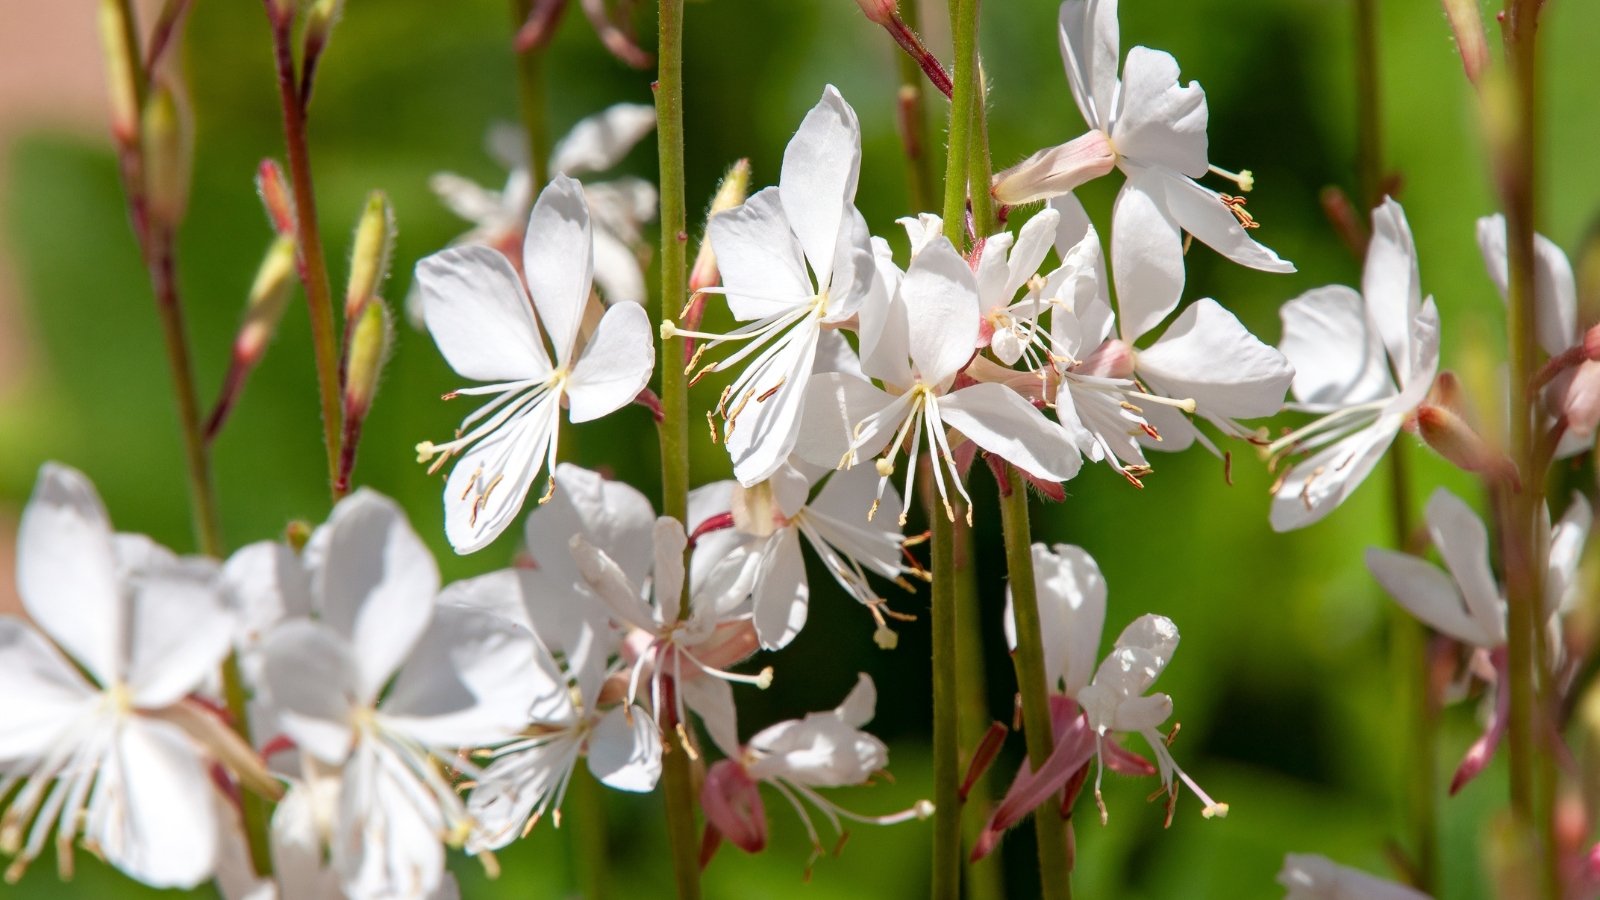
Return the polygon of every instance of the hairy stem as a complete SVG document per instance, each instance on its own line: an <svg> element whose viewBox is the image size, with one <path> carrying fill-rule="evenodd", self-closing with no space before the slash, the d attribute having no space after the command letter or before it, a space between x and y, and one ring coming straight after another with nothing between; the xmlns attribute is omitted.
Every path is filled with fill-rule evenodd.
<svg viewBox="0 0 1600 900"><path fill-rule="evenodd" d="M293 44L293 5L281 12L272 0L264 0L271 28L289 171L295 205L297 260L308 303L330 486L334 501L342 496L338 483L342 431L339 374L339 350L329 278L318 225L306 129L306 112L296 77Z"/></svg>
<svg viewBox="0 0 1600 900"><path fill-rule="evenodd" d="M1021 700L1029 764L1037 770L1054 750L1041 624L1032 558L1031 535L1026 483L1017 469L1008 465L1006 481L1001 487L1002 522L1017 641L1012 655ZM1068 860L1065 825L1055 802L1043 804L1035 813L1042 897L1063 900L1070 897L1070 864Z"/></svg>
<svg viewBox="0 0 1600 900"><path fill-rule="evenodd" d="M930 515L932 571L932 642L934 825L931 897L935 900L957 900L961 895L962 863L961 803L959 799L960 765L957 670L956 576L954 570L954 523L937 511Z"/></svg>
<svg viewBox="0 0 1600 900"><path fill-rule="evenodd" d="M976 46L977 0L950 0L951 27L955 46L954 81L947 138L948 144L944 189L943 218L944 233L959 250L964 246L965 233L964 222L966 207L973 114L978 87L976 75Z"/></svg>

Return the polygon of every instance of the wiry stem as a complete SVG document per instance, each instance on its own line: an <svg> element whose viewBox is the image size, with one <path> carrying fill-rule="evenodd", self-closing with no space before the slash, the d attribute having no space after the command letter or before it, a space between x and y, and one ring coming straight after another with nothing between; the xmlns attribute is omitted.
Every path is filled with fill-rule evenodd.
<svg viewBox="0 0 1600 900"><path fill-rule="evenodd" d="M965 748L976 748L992 722L987 697L982 635L983 610L974 567L972 530L959 518L955 526L953 571L956 600L958 708L960 745ZM998 846L980 862L965 864L967 900L1001 900L1004 894L1002 849ZM975 797L980 808L993 797L987 772L974 782L968 795L969 804ZM986 825L979 816L968 814L964 821L965 847L970 851ZM928 489L923 495L930 498L935 493Z"/></svg>
<svg viewBox="0 0 1600 900"><path fill-rule="evenodd" d="M655 90L658 128L661 235L661 318L673 316L686 305L687 284L682 52L683 0L659 0L658 76ZM686 374L666 337L657 356L661 379L662 417L658 424L662 472L663 514L684 521L687 517L688 469L688 422ZM697 898L700 894L698 851L695 835L695 800L687 751L679 746L663 760L667 822L678 898ZM663 729L673 725L663 718Z"/></svg>
<svg viewBox="0 0 1600 900"><path fill-rule="evenodd" d="M1042 630L1032 558L1031 535L1026 483L1016 468L1008 465L1006 481L1001 486L1002 523L1017 642L1012 656L1021 698L1029 765L1036 769L1044 764L1054 748L1048 693L1048 678L1045 668ZM1070 897L1070 864L1067 850L1066 827L1055 802L1043 804L1035 813L1042 897L1063 900Z"/></svg>
<svg viewBox="0 0 1600 900"><path fill-rule="evenodd" d="M972 120L978 86L975 71L976 47L977 0L950 0L951 25L955 48L954 81L947 138L948 142L944 191L943 215L945 236L960 250L964 245L964 222L966 207Z"/></svg>
<svg viewBox="0 0 1600 900"><path fill-rule="evenodd" d="M929 153L927 105L923 84L922 69L910 55L901 52L897 56L901 83L898 93L900 124L908 168L908 192L911 209L919 211L929 210L934 200L936 188ZM903 20L911 30L920 28L920 0L912 0L902 7Z"/></svg>
<svg viewBox="0 0 1600 900"><path fill-rule="evenodd" d="M295 203L297 260L308 303L330 487L334 500L342 496L338 483L342 434L339 371L339 344L333 314L333 304L325 257L319 232L306 129L306 111L297 79L293 47L293 4L263 0L271 27L290 178Z"/></svg>
<svg viewBox="0 0 1600 900"><path fill-rule="evenodd" d="M931 515L932 609L932 642L934 825L931 897L935 900L956 900L961 896L962 854L961 814L962 805L959 799L960 766L959 691L957 687L956 591L953 542L955 523L937 511Z"/></svg>
<svg viewBox="0 0 1600 900"><path fill-rule="evenodd" d="M525 50L518 49L515 54L520 116L526 139L527 162L530 181L530 196L536 196L544 184L548 168L551 145L550 130L546 111L547 97L543 82L543 47L531 47ZM534 0L512 0L511 5L514 29L520 29L528 19Z"/></svg>

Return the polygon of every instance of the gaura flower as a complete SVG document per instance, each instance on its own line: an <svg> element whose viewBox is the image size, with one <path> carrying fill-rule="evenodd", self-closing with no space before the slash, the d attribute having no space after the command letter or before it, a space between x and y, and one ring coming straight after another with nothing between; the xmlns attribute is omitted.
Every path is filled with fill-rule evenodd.
<svg viewBox="0 0 1600 900"><path fill-rule="evenodd" d="M574 424L597 419L631 402L647 383L655 363L647 315L636 303L612 305L589 334L582 327L592 283L594 256L589 210L578 182L560 175L541 194L530 217L522 255L528 290L504 256L486 247L468 245L445 250L418 262L417 273L429 329L443 354L460 376L490 383L453 392L447 396L498 395L466 418L454 441L418 444L419 460L435 471L449 458L460 456L445 485L446 536L459 554L482 549L509 526L539 473L555 464L562 405ZM542 341L540 323L554 350L554 364ZM555 488L551 480L542 500Z"/></svg>
<svg viewBox="0 0 1600 900"><path fill-rule="evenodd" d="M1416 890L1349 867L1339 865L1324 857L1313 854L1288 854L1276 881L1286 889L1285 900L1430 900L1429 895Z"/></svg>

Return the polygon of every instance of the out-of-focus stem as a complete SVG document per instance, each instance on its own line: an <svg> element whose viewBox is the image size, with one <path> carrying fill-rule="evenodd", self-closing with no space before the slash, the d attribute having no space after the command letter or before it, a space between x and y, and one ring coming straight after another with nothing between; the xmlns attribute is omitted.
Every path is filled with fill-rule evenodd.
<svg viewBox="0 0 1600 900"><path fill-rule="evenodd" d="M572 811L571 826L579 896L589 900L602 900L607 894L606 870L610 864L608 858L604 797L598 781L582 766L574 773L569 787L568 800Z"/></svg>
<svg viewBox="0 0 1600 900"><path fill-rule="evenodd" d="M547 97L543 81L543 51L541 46L515 52L520 116L526 139L527 162L530 181L530 196L536 196L544 184L547 172L551 143L547 111ZM534 0L512 0L511 5L514 30L521 28L528 19Z"/></svg>
<svg viewBox="0 0 1600 900"><path fill-rule="evenodd" d="M934 825L932 856L931 897L935 900L957 900L961 896L962 864L961 803L959 798L960 766L959 692L957 687L956 580L953 545L955 524L939 512L930 515L932 571L932 650Z"/></svg>
<svg viewBox="0 0 1600 900"><path fill-rule="evenodd" d="M283 10L272 0L263 0L271 27L290 178L295 202L297 255L302 283L306 291L319 389L319 398L331 492L335 500L339 499L338 478L342 434L339 372L339 345L333 313L333 304L325 257L319 232L307 139L305 110L296 77L293 44L293 4L284 4Z"/></svg>
<svg viewBox="0 0 1600 900"><path fill-rule="evenodd" d="M972 530L959 520L956 524L953 569L956 610L957 649L958 729L961 747L976 748L985 735L992 721L988 705L982 637L982 611L974 566ZM967 900L1001 900L1005 896L1003 880L1004 865L1000 858L1001 847L997 846L983 861L965 864ZM963 822L964 845L969 851L986 825L979 816L966 815ZM970 788L969 801L976 796L980 805L991 799L990 778L986 771ZM934 496L930 489L923 496ZM930 511L938 504L929 504Z"/></svg>
<svg viewBox="0 0 1600 900"><path fill-rule="evenodd" d="M1383 194L1382 130L1379 82L1377 0L1354 0L1355 24L1355 68L1357 99L1357 155L1358 193L1364 214L1377 206Z"/></svg>
<svg viewBox="0 0 1600 900"><path fill-rule="evenodd" d="M1536 393L1523 389L1537 378L1541 363L1537 342L1534 239L1537 216L1538 103L1537 20L1541 0L1506 0L1502 22L1509 87L1502 100L1507 108L1496 144L1495 172L1507 223L1509 301L1508 334L1513 388L1510 393L1513 458L1521 472L1522 490L1512 494L1505 505L1508 518L1500 536L1507 576L1508 663L1510 686L1510 720L1508 732L1512 816L1519 837L1529 851L1528 863L1540 860L1542 896L1554 898L1561 894L1551 804L1554 775L1541 736L1546 733L1545 690L1549 682L1540 669L1537 652L1542 590L1539 526L1543 506L1546 474L1538 447Z"/></svg>
<svg viewBox="0 0 1600 900"><path fill-rule="evenodd" d="M908 53L897 54L901 84L899 91L900 123L908 164L908 192L911 210L922 211L930 209L934 199L936 190L929 152L927 108L922 71L916 61ZM920 0L909 0L901 10L906 25L913 30L920 28Z"/></svg>
<svg viewBox="0 0 1600 900"><path fill-rule="evenodd" d="M1008 465L1006 482L1001 487L1002 523L1017 642L1012 655L1021 700L1029 765L1036 769L1043 765L1054 749L1041 625L1032 557L1031 534L1026 484L1019 471ZM1070 899L1070 874L1064 821L1055 802L1047 802L1035 812L1042 898Z"/></svg>
<svg viewBox="0 0 1600 900"><path fill-rule="evenodd" d="M687 285L682 56L683 0L659 0L658 74L655 93L658 129L661 236L661 318L673 316L685 306ZM662 416L658 425L662 470L663 514L684 521L687 517L688 469L688 422L686 374L667 338L657 356L660 371ZM679 746L663 759L667 824L679 900L700 896L698 850L695 832L695 800L687 750Z"/></svg>

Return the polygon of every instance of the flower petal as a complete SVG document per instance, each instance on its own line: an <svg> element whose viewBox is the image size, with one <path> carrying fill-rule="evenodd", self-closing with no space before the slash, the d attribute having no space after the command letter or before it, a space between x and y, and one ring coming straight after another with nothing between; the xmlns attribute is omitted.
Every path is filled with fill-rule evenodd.
<svg viewBox="0 0 1600 900"><path fill-rule="evenodd" d="M1282 532L1304 527L1318 521L1333 511L1361 484L1389 447L1400 428L1401 420L1399 416L1386 415L1367 427L1324 448L1296 465L1285 474L1272 500L1270 519L1273 530Z"/></svg>
<svg viewBox="0 0 1600 900"><path fill-rule="evenodd" d="M920 379L930 386L946 383L972 356L979 328L977 283L972 270L947 239L942 236L932 242L912 260L901 283L900 293L908 319L909 351Z"/></svg>
<svg viewBox="0 0 1600 900"><path fill-rule="evenodd" d="M0 731L0 770L5 762L43 755L57 742L64 731L83 716L90 714L101 701L101 694L44 638L20 619L10 616L0 616L0 692L0 720L6 723Z"/></svg>
<svg viewBox="0 0 1600 900"><path fill-rule="evenodd" d="M1548 572L1545 582L1546 614L1551 615L1565 611L1578 595L1572 589L1577 583L1577 571L1589 534L1593 519L1592 509L1582 494L1575 491L1567 510L1550 534Z"/></svg>
<svg viewBox="0 0 1600 900"><path fill-rule="evenodd" d="M489 545L512 524L537 476L544 470L552 442L557 439L560 415L558 396L551 393L520 412L471 446L458 460L447 479L443 495L446 535L457 554L471 554Z"/></svg>
<svg viewBox="0 0 1600 900"><path fill-rule="evenodd" d="M260 541L241 548L228 557L221 574L221 585L225 602L235 615L238 626L238 641L242 647L253 647L266 632L281 621L310 616L312 611L309 576L298 554L284 543L277 541Z"/></svg>
<svg viewBox="0 0 1600 900"><path fill-rule="evenodd" d="M1411 369L1410 345L1413 320L1418 314L1422 299L1416 252L1410 228L1402 207L1392 199L1387 198L1372 213L1373 226L1364 266L1361 291L1373 322L1382 338L1397 372L1406 373Z"/></svg>
<svg viewBox="0 0 1600 900"><path fill-rule="evenodd" d="M642 305L648 298L645 276L638 259L633 250L619 238L603 228L594 228L595 279L602 297L608 305L631 302Z"/></svg>
<svg viewBox="0 0 1600 900"><path fill-rule="evenodd" d="M130 716L121 722L112 746L102 760L89 803L85 837L112 866L151 887L192 888L213 876L219 843L213 790L208 768L185 733L171 724Z"/></svg>
<svg viewBox="0 0 1600 900"><path fill-rule="evenodd" d="M642 708L617 706L599 719L589 737L587 751L589 768L596 778L609 787L619 790L640 793L653 791L661 772L662 735L652 717Z"/></svg>
<svg viewBox="0 0 1600 900"><path fill-rule="evenodd" d="M1382 340L1369 320L1362 296L1346 286L1332 285L1310 290L1286 303L1280 310L1283 326L1280 350L1294 368L1292 391L1302 406L1313 411L1329 411L1342 406L1366 402L1393 395L1397 391L1390 374Z"/></svg>
<svg viewBox="0 0 1600 900"><path fill-rule="evenodd" d="M790 228L777 188L766 188L753 195L742 205L712 217L708 226L708 233L722 277L730 310L737 320L751 320L782 313L808 301L816 291L807 271L803 250Z"/></svg>
<svg viewBox="0 0 1600 900"><path fill-rule="evenodd" d="M852 728L860 729L870 722L874 715L877 698L875 685L870 675L858 672L858 678L855 685L836 710L836 714L843 723Z"/></svg>
<svg viewBox="0 0 1600 900"><path fill-rule="evenodd" d="M549 164L551 173L574 175L586 172L602 172L618 164L634 146L655 128L656 119L654 106L639 104L619 103L579 121L553 148Z"/></svg>
<svg viewBox="0 0 1600 900"><path fill-rule="evenodd" d="M856 434L856 426L901 401L874 386L870 381L840 373L825 373L811 378L807 391L801 429L794 447L794 454L809 463L830 468L839 467L853 442L858 440L857 453L862 459L879 452L893 436L892 428L880 428L874 433Z"/></svg>
<svg viewBox="0 0 1600 900"><path fill-rule="evenodd" d="M184 578L175 574L139 579L129 608L127 682L136 706L153 709L166 706L199 689L214 673L232 647L236 628L236 618L223 604L214 578Z"/></svg>
<svg viewBox="0 0 1600 900"><path fill-rule="evenodd" d="M351 711L371 704L370 697L364 697L359 666L348 643L339 633L324 625L308 620L295 620L279 626L267 635L261 646L262 686L278 712L284 729L300 748L330 765L343 764L350 751L353 735L350 723Z"/></svg>
<svg viewBox="0 0 1600 900"><path fill-rule="evenodd" d="M1193 398L1199 415L1225 419L1265 417L1281 410L1284 396L1295 374L1284 354L1258 340L1228 311L1207 297L1187 306L1153 346L1138 353L1137 368L1140 377L1155 392L1175 399Z"/></svg>
<svg viewBox="0 0 1600 900"><path fill-rule="evenodd" d="M1092 127L1109 129L1119 82L1116 70L1120 59L1118 0L1066 0L1060 6L1058 24L1059 44L1069 84L1076 102L1087 123Z"/></svg>
<svg viewBox="0 0 1600 900"><path fill-rule="evenodd" d="M531 633L510 621L483 611L441 605L429 626L398 673L381 707L385 724L426 746L451 748L489 744L509 738L527 723L529 709L539 694L542 680L527 677L535 662L535 639Z"/></svg>
<svg viewBox="0 0 1600 900"><path fill-rule="evenodd" d="M1098 648L1105 617L1107 592L1104 579L1094 559L1080 547L1058 543L1052 548L1036 542L1031 548L1047 677L1053 690L1059 680L1064 683L1064 693L1072 697L1090 682L1098 659ZM1014 651L1016 640L1013 600L1008 586L1005 614L1003 622L1008 644Z"/></svg>
<svg viewBox="0 0 1600 900"><path fill-rule="evenodd" d="M1535 295L1538 308L1538 341L1544 351L1553 356L1561 353L1576 343L1578 338L1576 285L1572 268L1566 256L1558 246L1543 235L1535 234ZM1508 295L1508 272L1505 219L1501 213L1478 219L1477 238L1489 275L1504 300Z"/></svg>
<svg viewBox="0 0 1600 900"><path fill-rule="evenodd" d="M1222 200L1221 195L1187 178L1170 176L1162 178L1166 205L1175 221L1198 240L1234 262L1261 271L1284 273L1297 271L1292 263L1279 257L1274 251L1251 238L1234 214Z"/></svg>
<svg viewBox="0 0 1600 900"><path fill-rule="evenodd" d="M499 251L475 244L445 249L418 262L415 275L427 327L443 356L460 376L477 381L500 382L542 378L551 368L526 294L516 270Z"/></svg>
<svg viewBox="0 0 1600 900"><path fill-rule="evenodd" d="M808 611L809 589L797 529L784 527L765 544L752 600L753 622L764 649L775 650L787 645L804 626Z"/></svg>
<svg viewBox="0 0 1600 900"><path fill-rule="evenodd" d="M1493 637L1490 647L1504 642L1505 615L1500 602L1500 592L1490 567L1488 533L1483 521L1458 497L1444 488L1437 488L1430 497L1425 509L1425 516L1433 543L1455 581L1468 614L1478 624L1480 632Z"/></svg>
<svg viewBox="0 0 1600 900"><path fill-rule="evenodd" d="M1478 647L1495 646L1494 636L1485 632L1479 623L1468 614L1458 588L1449 576L1434 565L1410 555L1379 548L1369 548L1366 553L1366 562L1369 570L1389 594L1407 610L1428 625L1456 639Z"/></svg>
<svg viewBox="0 0 1600 900"><path fill-rule="evenodd" d="M846 210L855 196L860 164L860 129L856 114L833 86L828 84L816 106L807 115L785 149L778 188L787 219L820 286L829 284L839 234L845 221Z"/></svg>
<svg viewBox="0 0 1600 900"><path fill-rule="evenodd" d="M649 319L643 308L635 303L618 303L608 308L572 370L566 391L569 406L568 419L575 424L591 421L619 409L632 401L648 383L654 369L655 355Z"/></svg>
<svg viewBox="0 0 1600 900"><path fill-rule="evenodd" d="M558 366L566 367L571 364L574 343L593 282L594 260L592 229L589 212L581 184L565 175L556 175L541 192L531 212L523 246L523 273L540 321L550 339Z"/></svg>
<svg viewBox="0 0 1600 900"><path fill-rule="evenodd" d="M1142 165L1165 167L1195 179L1207 173L1207 134L1208 110L1203 89L1193 80L1186 86L1179 84L1179 63L1168 53L1137 45L1129 51L1123 65L1122 82L1115 122L1110 134L1119 154Z"/></svg>
<svg viewBox="0 0 1600 900"><path fill-rule="evenodd" d="M1133 169L1116 199L1112 216L1111 258L1123 339L1131 343L1157 326L1178 305L1185 279L1182 240L1177 222L1167 208L1163 176L1152 171Z"/></svg>
<svg viewBox="0 0 1600 900"><path fill-rule="evenodd" d="M956 429L986 451L996 454L1038 478L1051 481L1065 481L1075 476L1082 464L1081 456L1062 428L1009 388L995 383L978 383L946 395L937 401L938 412L945 423Z"/></svg>
<svg viewBox="0 0 1600 900"><path fill-rule="evenodd" d="M806 386L812 372L820 331L815 318L809 318L790 329L788 335L755 360L740 378L747 384L744 395L730 400L730 416L724 432L724 442L733 463L735 477L744 485L750 486L771 476L787 459L795 445L805 404Z"/></svg>
<svg viewBox="0 0 1600 900"><path fill-rule="evenodd" d="M653 559L650 538L656 516L649 499L633 486L570 463L560 463L554 473L556 489L551 498L527 517L524 544L538 570L558 582L581 586L581 578L568 548L572 534L582 533L591 544L605 551L629 580L638 585L647 578Z"/></svg>

